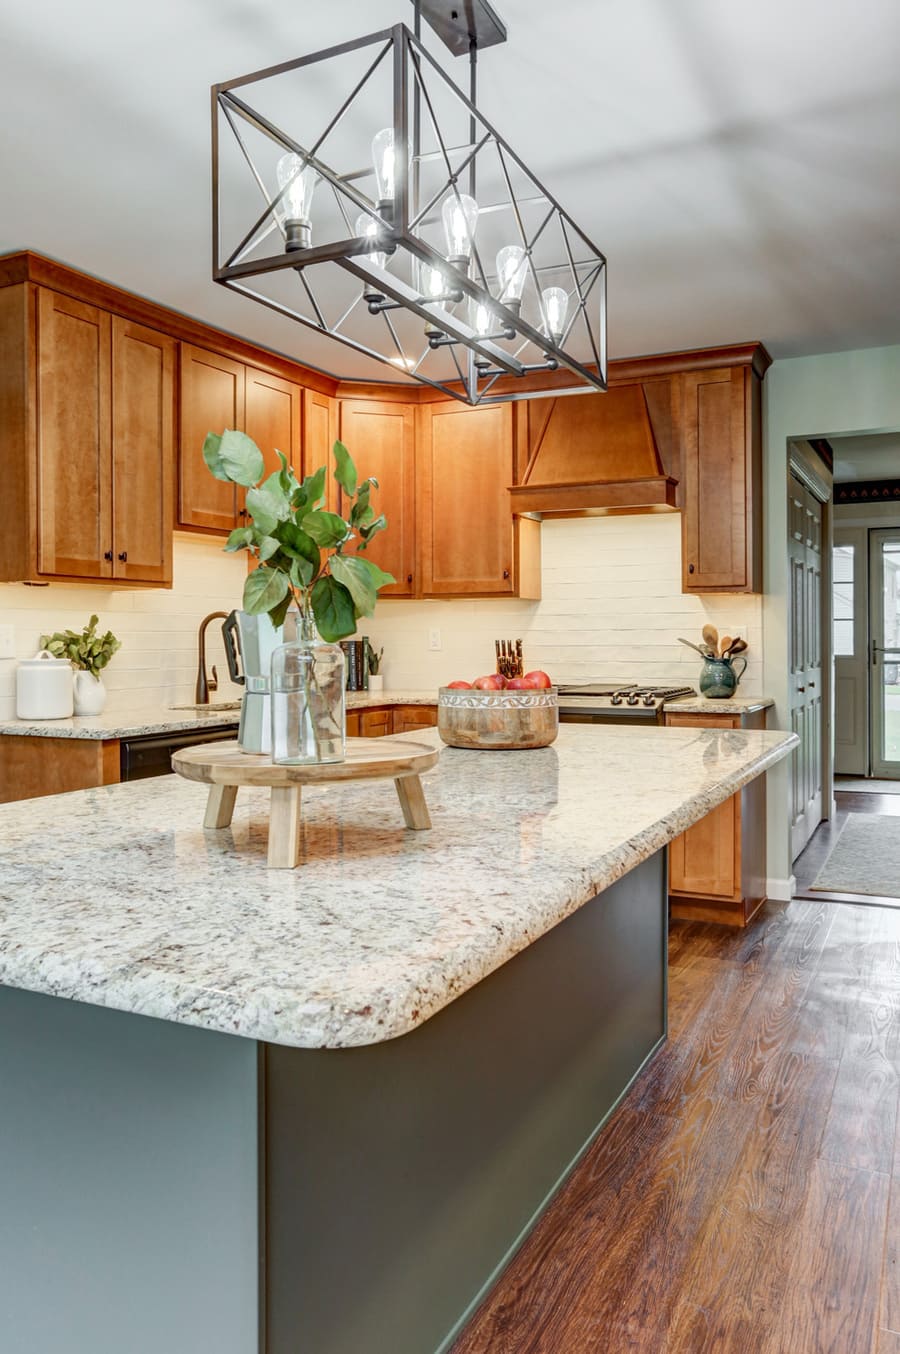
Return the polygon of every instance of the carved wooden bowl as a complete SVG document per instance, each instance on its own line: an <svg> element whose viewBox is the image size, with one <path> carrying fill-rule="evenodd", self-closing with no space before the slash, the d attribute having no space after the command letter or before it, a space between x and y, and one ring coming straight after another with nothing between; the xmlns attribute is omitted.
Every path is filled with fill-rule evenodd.
<svg viewBox="0 0 900 1354"><path fill-rule="evenodd" d="M558 736L558 689L481 691L443 688L438 692L438 729L441 739L450 746L470 749L507 750L547 747Z"/></svg>

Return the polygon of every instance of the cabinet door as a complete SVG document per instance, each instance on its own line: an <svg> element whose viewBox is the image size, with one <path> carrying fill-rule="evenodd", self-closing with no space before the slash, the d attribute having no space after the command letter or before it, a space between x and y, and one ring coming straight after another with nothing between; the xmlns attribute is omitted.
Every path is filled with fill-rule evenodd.
<svg viewBox="0 0 900 1354"><path fill-rule="evenodd" d="M112 445L113 471L112 540L114 577L131 581L172 582L172 506L174 471L176 340L114 315L112 322Z"/></svg>
<svg viewBox="0 0 900 1354"><path fill-rule="evenodd" d="M230 533L236 522L235 486L212 477L203 459L202 448L207 433L244 428L245 369L243 364L205 350L182 344L180 367L180 393L178 525Z"/></svg>
<svg viewBox="0 0 900 1354"><path fill-rule="evenodd" d="M670 892L732 899L740 896L739 828L740 818L740 797L736 795L719 805L686 832L672 841L669 848Z"/></svg>
<svg viewBox="0 0 900 1354"><path fill-rule="evenodd" d="M758 517L761 509L761 451L759 443L758 383L747 368L689 372L684 377L683 417L684 421L684 591L758 591L760 558Z"/></svg>
<svg viewBox="0 0 900 1354"><path fill-rule="evenodd" d="M339 493L333 474L332 447L338 435L338 419L337 402L334 398L306 388L303 392L303 427L302 476L310 475L323 465L327 467L325 505L329 511L338 511Z"/></svg>
<svg viewBox="0 0 900 1354"><path fill-rule="evenodd" d="M356 463L361 478L374 477L380 486L371 499L376 514L385 513L388 529L376 537L366 555L376 564L394 576L396 583L383 587L378 596L413 596L415 589L415 485L414 414L411 406L373 401L342 401L340 413L341 438ZM343 504L340 509L346 516L349 512L349 504Z"/></svg>
<svg viewBox="0 0 900 1354"><path fill-rule="evenodd" d="M38 572L76 578L107 578L112 576L110 366L110 314L43 288L38 291L37 350Z"/></svg>
<svg viewBox="0 0 900 1354"><path fill-rule="evenodd" d="M360 712L360 732L362 737L380 737L392 733L392 711L389 707L381 709L365 709Z"/></svg>
<svg viewBox="0 0 900 1354"><path fill-rule="evenodd" d="M420 439L417 449L417 515L421 534L422 592L427 595L513 594L514 525L508 488L513 482L512 404L506 404L473 409L454 404L421 407Z"/></svg>
<svg viewBox="0 0 900 1354"><path fill-rule="evenodd" d="M287 380L248 366L245 377L245 399L244 430L258 445L263 455L266 475L280 469L280 463L275 450L282 451L299 477L301 470L301 414L302 388ZM238 517L243 521L246 515L244 506L245 490L238 489L239 504Z"/></svg>
<svg viewBox="0 0 900 1354"><path fill-rule="evenodd" d="M397 734L412 731L420 728L437 726L437 706L396 706L393 712L393 718L392 733Z"/></svg>
<svg viewBox="0 0 900 1354"><path fill-rule="evenodd" d="M301 474L301 405L303 392L301 387L287 380L248 366L246 373L244 430L256 442L263 454L267 474L281 467L275 450L279 450L285 455L297 474Z"/></svg>

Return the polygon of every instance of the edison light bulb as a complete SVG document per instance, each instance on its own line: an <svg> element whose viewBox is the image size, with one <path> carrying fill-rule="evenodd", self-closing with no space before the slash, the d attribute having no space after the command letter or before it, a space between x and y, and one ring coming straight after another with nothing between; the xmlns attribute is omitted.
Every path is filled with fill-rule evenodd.
<svg viewBox="0 0 900 1354"><path fill-rule="evenodd" d="M379 226L371 217L364 213L356 219L355 230L357 236L375 240L379 237ZM386 268L387 256L386 250L366 250L367 256L378 268Z"/></svg>
<svg viewBox="0 0 900 1354"><path fill-rule="evenodd" d="M557 287L547 288L542 293L542 305L546 323L546 331L549 338L556 344L561 339L565 325L568 306L568 295L564 289Z"/></svg>
<svg viewBox="0 0 900 1354"><path fill-rule="evenodd" d="M448 261L458 267L467 265L470 256L478 218L479 209L475 199L469 196L452 193L444 201L441 213L446 239Z"/></svg>
<svg viewBox="0 0 900 1354"><path fill-rule="evenodd" d="M512 310L518 313L527 273L525 249L513 245L503 248L498 252L495 263L498 282L498 300Z"/></svg>
<svg viewBox="0 0 900 1354"><path fill-rule="evenodd" d="M276 174L279 190L285 190L275 210L276 216L285 233L287 251L308 248L311 242L310 210L316 179L316 171L301 156L289 152L280 158L276 167Z"/></svg>
<svg viewBox="0 0 900 1354"><path fill-rule="evenodd" d="M482 304L473 304L474 315L473 328L480 337L485 337L489 335L493 327L494 318L490 309L486 306Z"/></svg>
<svg viewBox="0 0 900 1354"><path fill-rule="evenodd" d="M446 295L447 287L446 281L441 270L427 262L419 262L419 287L423 298L430 300L436 300Z"/></svg>
<svg viewBox="0 0 900 1354"><path fill-rule="evenodd" d="M385 206L393 202L395 191L395 166L394 133L392 126L378 132L372 142L372 155L376 181L377 203L379 210L383 210Z"/></svg>

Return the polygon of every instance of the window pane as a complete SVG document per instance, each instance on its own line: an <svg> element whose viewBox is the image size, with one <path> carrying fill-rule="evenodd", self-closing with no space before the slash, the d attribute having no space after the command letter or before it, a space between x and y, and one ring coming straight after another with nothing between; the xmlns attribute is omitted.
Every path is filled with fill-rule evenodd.
<svg viewBox="0 0 900 1354"><path fill-rule="evenodd" d="M834 652L835 656L854 656L854 614L853 607L854 545L843 545L833 547L833 582Z"/></svg>
<svg viewBox="0 0 900 1354"><path fill-rule="evenodd" d="M853 643L853 619L834 619L834 655L852 657L854 652Z"/></svg>

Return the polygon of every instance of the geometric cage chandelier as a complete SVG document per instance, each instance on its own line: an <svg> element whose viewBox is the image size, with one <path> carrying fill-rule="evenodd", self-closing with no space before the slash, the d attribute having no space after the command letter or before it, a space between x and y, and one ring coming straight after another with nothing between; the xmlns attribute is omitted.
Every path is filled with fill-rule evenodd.
<svg viewBox="0 0 900 1354"><path fill-rule="evenodd" d="M547 394L526 378L536 372L560 370L571 377L554 395L606 390L606 259L477 109L477 50L506 39L506 29L485 0L415 0L415 33L403 24L212 87L213 279L394 369L392 380L417 380L471 406ZM422 44L420 26L423 15L455 55L469 54L470 95L458 88ZM344 98L335 106L335 87Z"/></svg>

